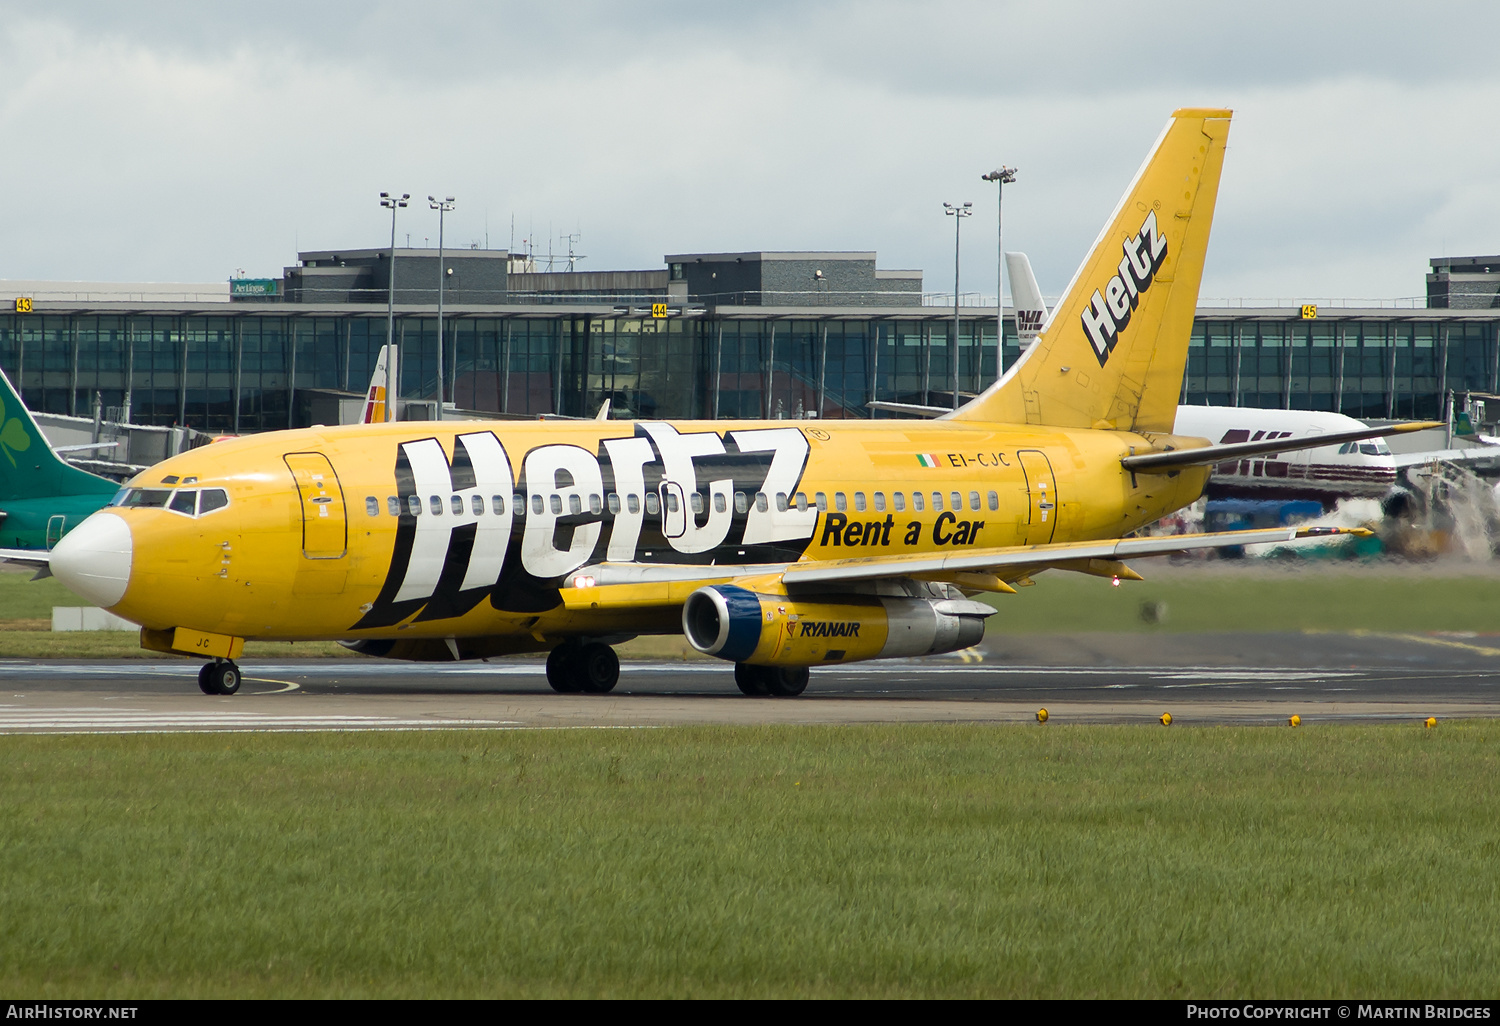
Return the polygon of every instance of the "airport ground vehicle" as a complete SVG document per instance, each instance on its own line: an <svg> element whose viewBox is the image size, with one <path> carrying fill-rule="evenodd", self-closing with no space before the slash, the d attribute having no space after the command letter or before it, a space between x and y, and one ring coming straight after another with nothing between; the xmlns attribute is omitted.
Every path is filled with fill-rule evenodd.
<svg viewBox="0 0 1500 1026"><path fill-rule="evenodd" d="M77 593L142 625L146 647L207 658L199 683L207 693L233 693L244 639L340 639L369 654L438 661L547 650L549 680L558 691L608 692L619 674L611 642L638 634L683 632L698 650L736 663L736 684L747 694L798 695L815 665L949 651L973 644L994 609L972 595L1006 591L1045 568L1127 577L1126 557L1295 537L1306 529L1136 539L1123 536L1198 498L1213 464L1307 446L1300 438L1221 445L1171 434L1229 124L1228 110L1180 110L1173 115L1035 345L994 387L946 418L922 422L604 421L382 423L289 431L229 440L169 459L131 482L114 503L71 533L51 554L51 571ZM1367 429L1316 439L1320 446L1404 429Z"/></svg>

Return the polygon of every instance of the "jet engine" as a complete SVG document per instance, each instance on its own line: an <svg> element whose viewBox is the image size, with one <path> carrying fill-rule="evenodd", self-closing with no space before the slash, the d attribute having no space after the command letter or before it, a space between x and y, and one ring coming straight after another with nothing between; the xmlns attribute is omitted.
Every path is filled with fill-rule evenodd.
<svg viewBox="0 0 1500 1026"><path fill-rule="evenodd" d="M688 642L698 651L734 662L766 666L805 666L948 652L972 646L984 636L984 619L996 611L986 604L963 598L932 599L857 595L809 597L758 594L730 584L702 587L690 595L683 606L683 630Z"/></svg>

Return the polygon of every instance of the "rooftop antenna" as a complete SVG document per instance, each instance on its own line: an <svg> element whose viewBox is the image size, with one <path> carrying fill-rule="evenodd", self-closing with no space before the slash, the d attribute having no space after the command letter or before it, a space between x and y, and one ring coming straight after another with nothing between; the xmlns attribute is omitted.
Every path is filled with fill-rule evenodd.
<svg viewBox="0 0 1500 1026"><path fill-rule="evenodd" d="M576 260L586 258L575 255L574 243L581 240L581 233L576 232L560 237L568 242L568 257L567 270L572 273L576 268Z"/></svg>

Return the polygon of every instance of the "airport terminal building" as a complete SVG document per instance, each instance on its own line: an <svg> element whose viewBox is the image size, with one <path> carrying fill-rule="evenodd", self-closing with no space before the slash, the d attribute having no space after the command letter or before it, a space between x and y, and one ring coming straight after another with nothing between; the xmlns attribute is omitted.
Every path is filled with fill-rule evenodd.
<svg viewBox="0 0 1500 1026"><path fill-rule="evenodd" d="M1009 313L998 349L994 306L960 306L955 346L952 296L924 295L921 271L879 269L873 252L673 254L659 270L545 273L504 251L456 250L443 259L446 399L456 410L486 417L591 416L607 397L617 418L864 418L872 399L947 406L954 359L960 394L977 392L1020 355ZM5 312L0 313L0 365L35 411L90 417L150 425L183 425L211 433L242 433L339 421L340 399L363 392L385 336L392 256L388 250L308 251L279 278L236 280L217 287L5 282ZM1203 307L1198 311L1183 396L1185 403L1332 410L1363 418L1440 418L1448 392L1500 393L1500 261L1499 257L1435 258L1427 284L1427 305L1402 308L1304 307ZM437 383L437 250L396 249L394 335L401 352L399 389L412 419L433 416Z"/></svg>

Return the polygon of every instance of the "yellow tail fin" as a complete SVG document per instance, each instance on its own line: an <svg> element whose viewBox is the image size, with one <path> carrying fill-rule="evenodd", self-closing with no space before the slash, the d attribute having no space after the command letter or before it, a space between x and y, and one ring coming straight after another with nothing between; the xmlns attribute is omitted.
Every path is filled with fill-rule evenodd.
<svg viewBox="0 0 1500 1026"><path fill-rule="evenodd" d="M992 387L950 417L956 419L1109 429L1170 432L1173 428L1223 160L1231 111L1214 109L1183 109L1176 111L1059 302L1036 344Z"/></svg>

